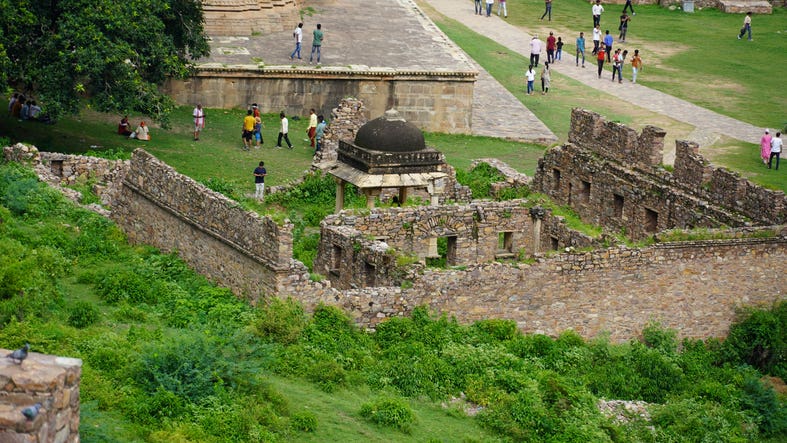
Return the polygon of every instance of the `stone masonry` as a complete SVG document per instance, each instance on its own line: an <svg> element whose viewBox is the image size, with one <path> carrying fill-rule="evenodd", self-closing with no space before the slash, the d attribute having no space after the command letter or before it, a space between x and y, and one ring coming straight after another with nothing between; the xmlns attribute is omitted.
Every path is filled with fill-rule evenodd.
<svg viewBox="0 0 787 443"><path fill-rule="evenodd" d="M0 443L79 443L81 360L77 359L47 355L31 352L21 364L17 364L10 359L0 358ZM22 410L40 402L41 407L37 416L30 421L22 414ZM7 355L12 350L0 349L0 355Z"/></svg>
<svg viewBox="0 0 787 443"><path fill-rule="evenodd" d="M713 167L698 154L698 146L692 142L676 141L675 170L671 173L661 166L664 131L649 125L640 134L624 125L604 120L599 114L574 108L568 144L551 148L539 162L533 185L534 190L546 194L557 203L569 205L587 222L601 225L614 231L624 230L632 238L642 238L662 230L700 227L741 226L762 226L785 223L787 219L787 197L783 192L764 189L726 169Z"/></svg>
<svg viewBox="0 0 787 443"><path fill-rule="evenodd" d="M298 9L303 0L202 0L205 19L204 23L205 31L208 35L217 36L230 35L234 36L241 35L251 35L255 33L267 33L279 31L290 28L291 24L299 19Z"/></svg>

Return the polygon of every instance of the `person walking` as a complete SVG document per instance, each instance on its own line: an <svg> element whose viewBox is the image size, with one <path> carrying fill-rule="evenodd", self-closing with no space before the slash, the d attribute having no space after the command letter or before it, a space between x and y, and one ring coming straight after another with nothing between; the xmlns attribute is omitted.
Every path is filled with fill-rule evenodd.
<svg viewBox="0 0 787 443"><path fill-rule="evenodd" d="M321 54L321 48L324 35L321 29L321 24L318 23L315 30L313 32L313 39L311 53L309 61L310 65L313 61L313 58L316 50L317 58L317 63L320 64Z"/></svg>
<svg viewBox="0 0 787 443"><path fill-rule="evenodd" d="M625 42L626 41L626 37L628 25L630 18L625 12L620 16L619 32L620 31L619 39L617 39L621 42Z"/></svg>
<svg viewBox="0 0 787 443"><path fill-rule="evenodd" d="M747 13L744 19L743 25L738 36L739 41L748 31L748 40L752 42L752 32L751 28L752 12L747 12Z"/></svg>
<svg viewBox="0 0 787 443"><path fill-rule="evenodd" d="M327 124L325 121L324 117L322 114L317 117L318 119L318 123L316 129L316 146L315 153L321 151L322 149L324 139L325 131Z"/></svg>
<svg viewBox="0 0 787 443"><path fill-rule="evenodd" d="M599 80L603 71L603 66L606 58L606 54L603 46L598 48L600 49L597 52L598 75Z"/></svg>
<svg viewBox="0 0 787 443"><path fill-rule="evenodd" d="M594 46L592 54L594 55L597 54L602 36L600 28L597 24L593 29L592 34L592 38Z"/></svg>
<svg viewBox="0 0 787 443"><path fill-rule="evenodd" d="M781 137L781 132L777 132L775 137L771 141L770 155L768 163L768 168L771 169L772 161L775 156L776 158L776 165L775 169L778 170L779 168L779 164L780 154L782 150L783 144Z"/></svg>
<svg viewBox="0 0 787 443"><path fill-rule="evenodd" d="M311 108L310 111L309 121L309 125L307 130L307 134L310 142L310 147L315 148L316 138L316 130L318 123L318 117L315 112L315 108Z"/></svg>
<svg viewBox="0 0 787 443"><path fill-rule="evenodd" d="M262 126L263 126L261 118L258 116L255 117L254 136L256 140L256 144L255 148L259 150L264 141L262 134Z"/></svg>
<svg viewBox="0 0 787 443"><path fill-rule="evenodd" d="M488 18L491 16L493 4L494 4L494 0L486 0L486 17Z"/></svg>
<svg viewBox="0 0 787 443"><path fill-rule="evenodd" d="M601 15L604 11L604 9L602 5L601 4L601 0L596 0L595 4L592 6L593 24L594 27L599 26L600 28L600 19Z"/></svg>
<svg viewBox="0 0 787 443"><path fill-rule="evenodd" d="M198 103L193 111L194 125L194 141L199 141L199 137L201 132L205 126L205 113L202 107L201 103Z"/></svg>
<svg viewBox="0 0 787 443"><path fill-rule="evenodd" d="M541 73L542 95L546 95L549 91L551 77L550 72L549 66L550 62L546 62L543 69Z"/></svg>
<svg viewBox="0 0 787 443"><path fill-rule="evenodd" d="M264 161L260 161L258 165L254 170L255 186L255 198L259 200L264 200L265 178L267 174L266 168L264 166Z"/></svg>
<svg viewBox="0 0 787 443"><path fill-rule="evenodd" d="M283 110L280 114L281 123L280 124L280 130L278 135L278 139L276 147L278 149L282 149L281 143L283 138L287 144L289 149L294 149L288 137L288 121Z"/></svg>
<svg viewBox="0 0 787 443"><path fill-rule="evenodd" d="M244 145L241 150L248 150L251 148L251 141L254 136L255 119L253 115L253 111L249 109L246 116L244 117L242 127L242 137Z"/></svg>
<svg viewBox="0 0 787 443"><path fill-rule="evenodd" d="M642 70L643 65L642 60L639 54L639 50L635 49L633 57L631 62L632 68L632 83L636 83L638 73Z"/></svg>
<svg viewBox="0 0 787 443"><path fill-rule="evenodd" d="M293 32L293 36L295 40L295 50L291 53L290 57L291 61L296 55L299 60L301 59L301 48L303 33L302 34L303 23L299 23Z"/></svg>
<svg viewBox="0 0 787 443"><path fill-rule="evenodd" d="M475 14L478 15L483 15L483 10L482 1L480 0L475 0L474 5L475 3Z"/></svg>
<svg viewBox="0 0 787 443"><path fill-rule="evenodd" d="M533 65L531 64L526 72L527 88L527 95L532 95L532 94L534 90L534 85L535 73Z"/></svg>
<svg viewBox="0 0 787 443"><path fill-rule="evenodd" d="M612 80L614 82L616 74L617 73L619 83L622 83L622 73L623 57L621 54L621 50L619 47L615 52L613 57L613 61Z"/></svg>
<svg viewBox="0 0 787 443"><path fill-rule="evenodd" d="M579 60L581 54L582 62L582 68L586 67L585 66L585 42L584 33L580 32L579 36L576 40L576 61L575 59L576 66L579 66Z"/></svg>
<svg viewBox="0 0 787 443"><path fill-rule="evenodd" d="M630 8L632 15L636 15L633 8L632 1L630 0L626 0L626 2L624 6L623 13L626 13L627 8Z"/></svg>
<svg viewBox="0 0 787 443"><path fill-rule="evenodd" d="M556 38L554 37L553 32L550 32L548 38L546 39L547 63L553 63L555 54L556 46Z"/></svg>
<svg viewBox="0 0 787 443"><path fill-rule="evenodd" d="M614 39L611 34L610 36L609 30L606 30L603 42L604 44L604 48L607 55L607 62L611 62L611 58L613 47Z"/></svg>
<svg viewBox="0 0 787 443"><path fill-rule="evenodd" d="M543 15L541 16L540 20L541 20L545 19L543 18L548 15L548 20L551 21L552 4L552 0L545 0L545 10Z"/></svg>
<svg viewBox="0 0 787 443"><path fill-rule="evenodd" d="M504 18L507 18L507 9L506 0L498 0L498 6L497 15L500 16L501 10L502 9Z"/></svg>
<svg viewBox="0 0 787 443"><path fill-rule="evenodd" d="M557 38L556 47L555 60L557 61L561 61L562 57L562 49L564 44L561 37L560 36Z"/></svg>
<svg viewBox="0 0 787 443"><path fill-rule="evenodd" d="M530 46L530 64L537 68L539 60L542 44L542 43L535 34L531 39Z"/></svg>
<svg viewBox="0 0 787 443"><path fill-rule="evenodd" d="M761 150L760 154L764 164L767 165L771 150L771 145L772 137L769 132L769 129L766 128L764 134L761 138L760 143Z"/></svg>

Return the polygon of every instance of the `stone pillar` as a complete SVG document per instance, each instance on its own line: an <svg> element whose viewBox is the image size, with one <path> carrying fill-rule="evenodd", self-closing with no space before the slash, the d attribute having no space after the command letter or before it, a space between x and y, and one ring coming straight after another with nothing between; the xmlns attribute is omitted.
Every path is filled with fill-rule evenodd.
<svg viewBox="0 0 787 443"><path fill-rule="evenodd" d="M344 201L345 193L346 182L342 179L336 177L336 196L335 209L335 213L339 213L343 209L344 205Z"/></svg>
<svg viewBox="0 0 787 443"><path fill-rule="evenodd" d="M78 443L80 418L79 387L82 361L78 359L32 353L19 365L8 359L0 357L0 442L48 443L53 442ZM23 410L37 404L41 405L37 415L30 420L22 414ZM0 355L6 355L13 351L0 349Z"/></svg>
<svg viewBox="0 0 787 443"><path fill-rule="evenodd" d="M399 190L398 200L400 206L405 204L408 196L408 188L406 187L400 187Z"/></svg>
<svg viewBox="0 0 787 443"><path fill-rule="evenodd" d="M375 206L375 201L376 197L380 195L382 189L376 188L368 188L362 190L364 195L365 195L367 200L366 205L367 209L373 209Z"/></svg>
<svg viewBox="0 0 787 443"><path fill-rule="evenodd" d="M542 221L545 215L545 210L541 207L537 206L530 209L530 214L533 221L533 254L539 253L541 249L540 242L541 227Z"/></svg>

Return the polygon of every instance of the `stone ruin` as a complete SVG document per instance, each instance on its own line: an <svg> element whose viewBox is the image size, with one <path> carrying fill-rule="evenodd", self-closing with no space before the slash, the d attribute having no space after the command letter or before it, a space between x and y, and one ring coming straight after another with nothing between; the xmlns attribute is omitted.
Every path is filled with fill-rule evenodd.
<svg viewBox="0 0 787 443"><path fill-rule="evenodd" d="M81 360L72 358L60 357L30 352L27 358L20 365L7 358L0 358L0 443L79 443L79 437ZM38 403L42 404L38 414L31 420L22 415L23 410ZM0 348L0 355L4 356L12 351Z"/></svg>
<svg viewBox="0 0 787 443"><path fill-rule="evenodd" d="M539 162L532 186L535 191L548 195L556 203L571 206L585 222L600 225L615 232L623 231L631 238L640 239L661 231L673 229L714 228L780 225L787 222L787 197L784 192L766 189L740 177L737 173L710 165L698 152L700 146L690 141L676 141L676 157L672 173L662 164L664 131L651 126L646 126L640 134L625 125L604 120L599 114L581 109L573 109L568 144L550 149Z"/></svg>
<svg viewBox="0 0 787 443"><path fill-rule="evenodd" d="M201 0L205 18L204 23L205 33L212 36L247 36L257 33L270 33L284 30L293 26L299 19L299 6L304 0Z"/></svg>

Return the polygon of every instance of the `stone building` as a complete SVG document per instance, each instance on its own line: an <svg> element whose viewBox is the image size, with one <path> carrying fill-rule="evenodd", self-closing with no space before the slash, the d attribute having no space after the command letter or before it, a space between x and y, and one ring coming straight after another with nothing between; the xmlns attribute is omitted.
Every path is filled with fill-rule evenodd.
<svg viewBox="0 0 787 443"><path fill-rule="evenodd" d="M303 0L201 0L205 19L204 23L205 31L209 36L248 36L254 33L267 33L281 31L292 23L297 23L299 18L298 9Z"/></svg>

